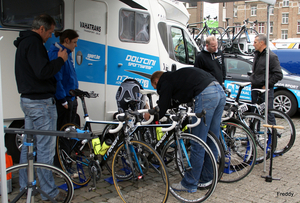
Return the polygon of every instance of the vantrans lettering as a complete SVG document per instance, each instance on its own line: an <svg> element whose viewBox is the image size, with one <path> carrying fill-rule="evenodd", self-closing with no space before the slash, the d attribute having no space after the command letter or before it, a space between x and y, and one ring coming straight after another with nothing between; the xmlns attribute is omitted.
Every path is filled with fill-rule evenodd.
<svg viewBox="0 0 300 203"><path fill-rule="evenodd" d="M101 32L101 26L98 26L96 25L83 22L80 22L80 27L90 30L97 31L97 32Z"/></svg>

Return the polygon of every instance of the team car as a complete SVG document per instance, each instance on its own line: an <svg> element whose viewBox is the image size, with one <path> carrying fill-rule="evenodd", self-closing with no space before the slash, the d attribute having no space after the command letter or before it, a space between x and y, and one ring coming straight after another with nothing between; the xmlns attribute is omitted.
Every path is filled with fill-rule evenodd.
<svg viewBox="0 0 300 203"><path fill-rule="evenodd" d="M294 115L300 107L300 76L290 73L289 71L282 67L283 79L275 84L274 89L274 104L273 108L280 110L288 114L290 117ZM229 54L224 54L224 59L227 75L224 85L227 88L231 91L231 96L236 97L239 86L231 83L234 82L248 82L250 81L248 73L252 71L253 56L245 56ZM244 87L240 99L251 102L251 85Z"/></svg>

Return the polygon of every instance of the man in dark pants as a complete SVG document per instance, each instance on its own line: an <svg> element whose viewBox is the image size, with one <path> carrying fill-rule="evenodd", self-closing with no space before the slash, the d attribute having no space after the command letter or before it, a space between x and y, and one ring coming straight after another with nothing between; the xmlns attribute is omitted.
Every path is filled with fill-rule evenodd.
<svg viewBox="0 0 300 203"><path fill-rule="evenodd" d="M221 85L223 84L226 76L226 71L224 63L224 57L223 53L219 50L218 49L218 44L217 39L213 36L208 36L206 40L206 45L201 52L197 55L194 66L195 67L202 69L208 72L214 76Z"/></svg>
<svg viewBox="0 0 300 203"><path fill-rule="evenodd" d="M266 58L267 38L265 34L260 34L255 37L254 44L255 50L254 54L255 54L253 63L252 72L251 77L250 75L251 87L252 91L251 94L252 99L252 103L257 103L258 95L258 91L253 90L254 88L261 89L265 89ZM280 63L276 54L269 49L269 80L268 103L268 108L273 108L274 92L274 85L284 77L281 70ZM268 112L268 119L270 123L274 125L276 124L274 115ZM262 103L265 99L265 93L262 96Z"/></svg>
<svg viewBox="0 0 300 203"><path fill-rule="evenodd" d="M32 30L25 31L21 31L19 37L14 41L14 45L17 46L15 64L15 74L18 90L21 95L20 102L21 107L25 115L25 129L46 130L56 130L57 114L54 96L56 89L56 80L53 76L57 73L68 58L67 50L60 50L58 53L58 58L50 62L44 43L50 38L54 30L55 22L51 16L45 14L36 17L33 22L32 26ZM34 135L34 147L36 150L36 158L37 162L52 165L55 152L56 136ZM63 193L59 192L56 185L51 171L47 170L37 170L40 185L42 190L57 201L63 201L64 199ZM21 191L27 186L27 174L26 170L20 170L19 182ZM27 149L26 145L23 145L20 158L20 164L27 162ZM41 194L43 200L48 200L48 198ZM26 142L26 134L22 142Z"/></svg>
<svg viewBox="0 0 300 203"><path fill-rule="evenodd" d="M174 72L167 72L157 71L152 74L151 81L152 86L156 89L159 96L158 106L160 110L159 117L162 118L168 109L179 105L182 103L187 103L195 99L195 113L199 113L205 110L206 112L206 123L202 122L197 126L192 129L192 133L201 139L206 143L208 131L211 130L215 135L219 135L221 118L226 100L225 94L221 86L212 75L201 69L197 68L182 68ZM187 171L184 177L180 183L171 185L172 189L177 191L196 192L201 182L202 187L209 186L212 179L212 174L207 173L201 169L207 168L211 168L211 163L205 156L205 150L193 142L191 145L191 156L192 170ZM215 157L217 157L218 153L214 144L209 142L208 145L211 149Z"/></svg>

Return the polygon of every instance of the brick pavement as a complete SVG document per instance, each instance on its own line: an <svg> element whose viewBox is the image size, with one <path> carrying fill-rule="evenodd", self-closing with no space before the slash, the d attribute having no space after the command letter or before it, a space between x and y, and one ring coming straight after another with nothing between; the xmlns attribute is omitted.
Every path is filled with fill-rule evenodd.
<svg viewBox="0 0 300 203"><path fill-rule="evenodd" d="M291 150L282 156L273 159L273 165L272 176L275 178L280 178L280 180L274 180L270 183L265 181L265 179L260 177L269 174L269 159L266 163L266 172L263 172L263 164L256 165L251 173L245 178L238 182L229 184L223 183L218 183L215 191L212 195L206 202L220 203L225 202L254 202L267 203L272 202L284 203L282 202L291 203L300 203L300 177L299 173L300 165L300 152L299 154L300 139L296 139L295 143ZM101 179L97 184L97 190L95 191L88 192L88 187L85 187L75 190L75 194L72 203L88 203L111 202L115 203L119 202L114 186ZM292 119L295 125L297 134L300 134L300 116L298 116ZM178 202L170 193L168 202ZM107 177L108 174L104 171L103 178ZM153 194L154 198L155 194Z"/></svg>

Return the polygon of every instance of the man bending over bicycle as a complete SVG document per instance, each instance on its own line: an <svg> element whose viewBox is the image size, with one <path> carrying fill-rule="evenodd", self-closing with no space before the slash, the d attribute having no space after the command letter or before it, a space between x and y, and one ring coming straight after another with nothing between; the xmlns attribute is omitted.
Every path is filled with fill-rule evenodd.
<svg viewBox="0 0 300 203"><path fill-rule="evenodd" d="M201 69L188 67L189 68L182 68L174 72L169 72L157 71L152 74L151 79L152 86L156 89L159 96L158 106L160 110L159 114L159 118L163 117L168 109L179 105L182 103L187 103L195 99L195 113L200 113L204 109L206 112L206 122L202 122L192 130L192 133L201 139L206 142L208 131L210 130L217 135L219 134L220 124L221 118L225 103L225 94L221 86L211 74ZM173 190L177 191L196 192L199 183L209 183L212 179L211 174L202 174L203 160L206 167L211 167L211 162L206 161L204 149L198 146L196 146L192 142L191 153L191 159L192 169L186 172L184 177L180 183L171 185ZM213 143L207 143L216 158L218 153ZM205 184L201 186L206 186L210 184Z"/></svg>

